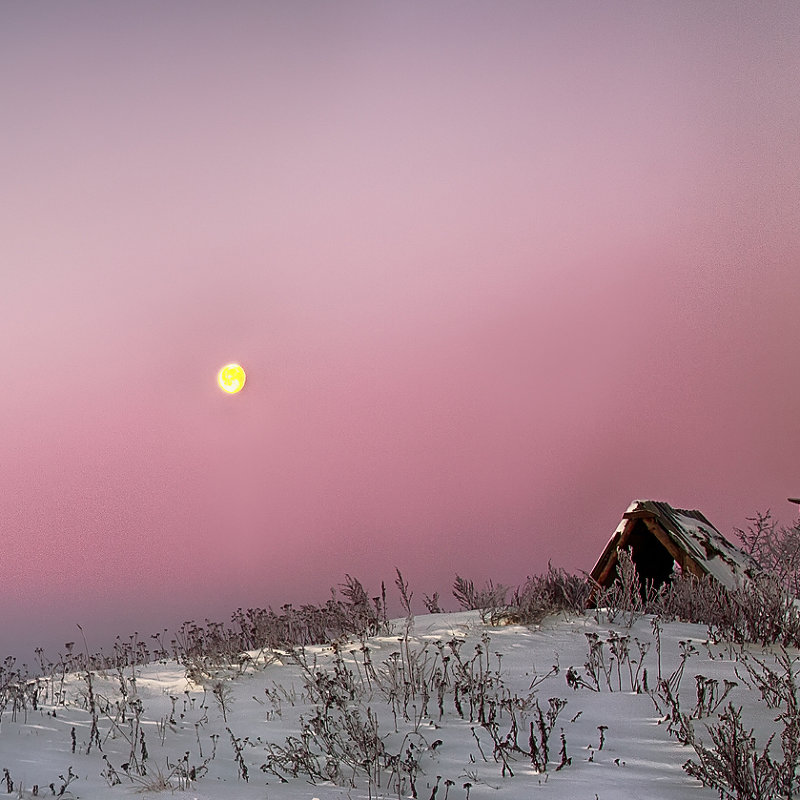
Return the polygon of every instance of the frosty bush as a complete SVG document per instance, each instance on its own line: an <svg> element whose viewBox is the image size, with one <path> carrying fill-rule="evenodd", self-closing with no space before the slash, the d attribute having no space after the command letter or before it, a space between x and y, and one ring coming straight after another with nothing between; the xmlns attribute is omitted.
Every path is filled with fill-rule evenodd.
<svg viewBox="0 0 800 800"><path fill-rule="evenodd" d="M502 585L495 585L490 579L482 589L477 589L471 580L466 580L457 574L453 586L453 594L462 609L467 610L473 610L490 611L504 605L508 588Z"/></svg>
<svg viewBox="0 0 800 800"><path fill-rule="evenodd" d="M794 662L784 650L776 659L776 670L755 658L753 664L746 656L741 659L749 677L746 681L751 688L759 690L767 706L778 711L775 721L784 725L779 737L776 731L760 744L742 719L742 708L729 703L716 722L705 724L709 742L703 742L698 736L693 719L681 711L677 692L670 691L665 681L660 684L659 693L670 707L672 721L670 731L682 744L690 746L695 752L696 760L689 759L684 765L684 770L703 784L718 791L721 800L771 800L775 798L794 799L800 787L798 769L800 765L800 712Z"/></svg>
<svg viewBox="0 0 800 800"><path fill-rule="evenodd" d="M739 643L756 642L763 645L776 644L787 646L800 646L800 611L792 595L778 577L765 573L730 591L709 577L699 578L692 575L680 575L646 603L646 610L669 620L678 620L706 624L713 639Z"/></svg>
<svg viewBox="0 0 800 800"><path fill-rule="evenodd" d="M765 513L757 512L755 516L747 519L748 525L746 530L735 529L746 551L756 559L763 568L773 574L794 597L800 596L800 521L791 526L779 526L768 509Z"/></svg>
<svg viewBox="0 0 800 800"><path fill-rule="evenodd" d="M510 602L495 609L490 618L494 622L502 621L523 624L534 624L540 622L546 616L563 611L571 613L582 613L586 608L590 590L589 584L582 576L572 575L561 569L554 568L549 562L547 571L542 575L529 577L524 585L516 589L513 593Z"/></svg>

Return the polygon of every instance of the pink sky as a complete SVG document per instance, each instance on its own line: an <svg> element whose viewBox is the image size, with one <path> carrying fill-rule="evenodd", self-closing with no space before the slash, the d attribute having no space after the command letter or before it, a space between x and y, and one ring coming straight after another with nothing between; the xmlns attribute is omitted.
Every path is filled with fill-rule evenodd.
<svg viewBox="0 0 800 800"><path fill-rule="evenodd" d="M20 2L0 8L0 81L3 112L0 325L8 380L0 397L3 554L0 570L1 652L76 639L78 621L97 647L115 633L151 633L190 618L226 619L234 608L323 601L348 572L373 591L399 567L417 594L448 593L454 575L513 584L553 564L588 571L632 498L653 498L701 510L727 535L759 509L793 520L786 497L800 492L800 369L800 6L790 3L386 2L187 2ZM245 392L227 397L214 386L217 369L234 359L249 371Z"/></svg>

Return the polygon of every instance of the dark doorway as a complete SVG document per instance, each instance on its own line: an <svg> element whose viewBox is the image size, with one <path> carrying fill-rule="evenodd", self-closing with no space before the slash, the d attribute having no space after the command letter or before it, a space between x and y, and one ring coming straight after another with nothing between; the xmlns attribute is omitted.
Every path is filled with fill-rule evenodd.
<svg viewBox="0 0 800 800"><path fill-rule="evenodd" d="M627 545L631 551L631 556L638 573L640 584L640 591L644 598L650 590L657 590L664 584L671 580L674 567L674 559L643 521L638 519L631 530Z"/></svg>

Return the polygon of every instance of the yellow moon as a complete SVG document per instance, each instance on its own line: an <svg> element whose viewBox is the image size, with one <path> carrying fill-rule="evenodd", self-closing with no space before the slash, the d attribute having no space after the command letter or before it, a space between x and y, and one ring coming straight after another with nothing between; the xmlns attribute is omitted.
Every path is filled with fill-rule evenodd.
<svg viewBox="0 0 800 800"><path fill-rule="evenodd" d="M232 363L223 367L219 372L217 378L220 387L225 393L233 394L241 391L245 384L246 379L245 370L238 364Z"/></svg>

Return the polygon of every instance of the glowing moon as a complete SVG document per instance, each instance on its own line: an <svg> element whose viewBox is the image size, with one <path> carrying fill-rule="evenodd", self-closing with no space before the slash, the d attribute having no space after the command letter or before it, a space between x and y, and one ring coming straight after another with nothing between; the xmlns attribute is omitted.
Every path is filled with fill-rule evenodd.
<svg viewBox="0 0 800 800"><path fill-rule="evenodd" d="M232 363L223 367L219 372L217 378L219 386L223 391L230 394L234 394L242 390L245 384L246 379L245 370L238 364Z"/></svg>

